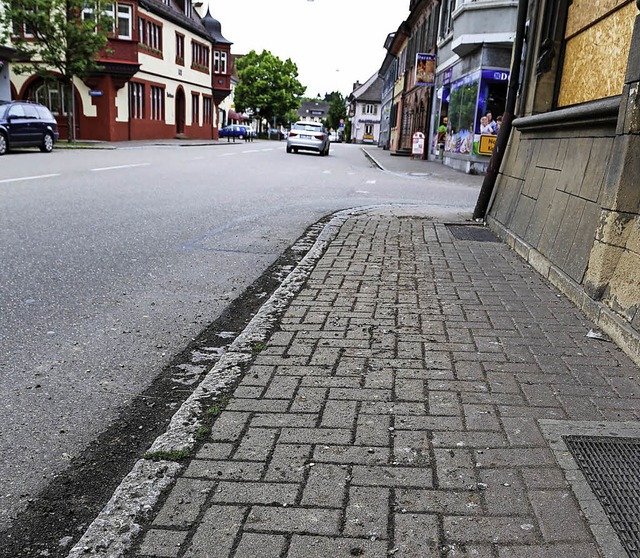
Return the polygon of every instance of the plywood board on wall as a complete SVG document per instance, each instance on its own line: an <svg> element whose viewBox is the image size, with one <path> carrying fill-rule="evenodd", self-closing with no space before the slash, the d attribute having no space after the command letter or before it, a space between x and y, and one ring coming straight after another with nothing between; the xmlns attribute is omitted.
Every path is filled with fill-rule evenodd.
<svg viewBox="0 0 640 558"><path fill-rule="evenodd" d="M622 93L634 22L638 13L635 3L629 3L567 41L566 46L558 105L562 107L618 95Z"/></svg>
<svg viewBox="0 0 640 558"><path fill-rule="evenodd" d="M624 4L631 4L633 0L574 0L569 7L565 37L569 38L593 24Z"/></svg>

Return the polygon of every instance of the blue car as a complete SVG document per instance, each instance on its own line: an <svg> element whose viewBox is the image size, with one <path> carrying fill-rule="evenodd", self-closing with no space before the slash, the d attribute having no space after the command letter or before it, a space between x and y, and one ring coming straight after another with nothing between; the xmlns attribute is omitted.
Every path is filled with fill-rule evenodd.
<svg viewBox="0 0 640 558"><path fill-rule="evenodd" d="M237 125L229 125L219 130L219 138L236 138L243 139L249 135L246 127L241 125Z"/></svg>
<svg viewBox="0 0 640 558"><path fill-rule="evenodd" d="M53 150L54 143L58 141L58 132L56 119L46 107L37 103L22 101L0 101L0 155L3 155L13 147L39 147L42 152L48 153Z"/></svg>

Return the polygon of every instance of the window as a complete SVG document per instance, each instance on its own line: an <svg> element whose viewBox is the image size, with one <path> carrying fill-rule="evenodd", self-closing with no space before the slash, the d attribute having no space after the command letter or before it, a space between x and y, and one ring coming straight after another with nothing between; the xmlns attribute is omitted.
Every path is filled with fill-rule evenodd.
<svg viewBox="0 0 640 558"><path fill-rule="evenodd" d="M133 9L132 5L126 4L120 4L106 3L103 8L103 14L112 20L113 28L113 34L120 39L132 40L133 22ZM82 11L82 20L88 20L95 21L95 5L88 4Z"/></svg>
<svg viewBox="0 0 640 558"><path fill-rule="evenodd" d="M375 104L367 104L364 106L363 113L365 114L369 114L373 115L377 114L377 110L378 106Z"/></svg>
<svg viewBox="0 0 640 558"><path fill-rule="evenodd" d="M196 93L192 93L192 125L199 125L199 105L200 95Z"/></svg>
<svg viewBox="0 0 640 558"><path fill-rule="evenodd" d="M114 23L117 30L117 36L121 39L132 39L132 31L133 23L132 25L133 13L132 6L125 4L117 4L117 22Z"/></svg>
<svg viewBox="0 0 640 558"><path fill-rule="evenodd" d="M443 0L441 5L440 20L440 26L439 37L444 38L451 33L453 20L452 15L455 10L456 6L456 0Z"/></svg>
<svg viewBox="0 0 640 558"><path fill-rule="evenodd" d="M214 73L219 74L227 74L227 53L222 51L214 51L213 56L214 69Z"/></svg>
<svg viewBox="0 0 640 558"><path fill-rule="evenodd" d="M140 119L144 118L144 96L145 88L144 84L134 82L130 82L129 86L130 94L130 117L133 119Z"/></svg>
<svg viewBox="0 0 640 558"><path fill-rule="evenodd" d="M184 65L184 50L185 38L183 34L176 33L176 63L180 65Z"/></svg>
<svg viewBox="0 0 640 558"><path fill-rule="evenodd" d="M208 72L209 71L210 57L210 51L209 47L200 43L193 41L192 44L192 68L197 69Z"/></svg>
<svg viewBox="0 0 640 558"><path fill-rule="evenodd" d="M203 124L212 124L213 110L212 111L213 106L211 97L203 96Z"/></svg>
<svg viewBox="0 0 640 558"><path fill-rule="evenodd" d="M139 43L143 48L145 50L160 54L162 53L162 27L157 23L142 17L138 17Z"/></svg>
<svg viewBox="0 0 640 558"><path fill-rule="evenodd" d="M55 116L67 114L67 108L66 97L64 92L64 88L60 85L55 83L43 83L35 89L34 95L35 101L49 108L49 109Z"/></svg>
<svg viewBox="0 0 640 558"><path fill-rule="evenodd" d="M225 52L220 52L220 73L223 74L227 74L227 53Z"/></svg>
<svg viewBox="0 0 640 558"><path fill-rule="evenodd" d="M164 120L164 99L165 97L163 88L158 86L151 86L151 120Z"/></svg>

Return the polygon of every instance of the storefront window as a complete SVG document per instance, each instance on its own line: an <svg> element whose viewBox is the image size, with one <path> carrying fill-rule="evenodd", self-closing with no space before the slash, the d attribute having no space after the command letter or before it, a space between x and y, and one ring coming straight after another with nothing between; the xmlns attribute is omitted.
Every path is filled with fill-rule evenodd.
<svg viewBox="0 0 640 558"><path fill-rule="evenodd" d="M472 74L454 82L451 86L448 111L449 129L445 145L445 152L468 154L472 152L473 148L475 124L480 78L480 71Z"/></svg>

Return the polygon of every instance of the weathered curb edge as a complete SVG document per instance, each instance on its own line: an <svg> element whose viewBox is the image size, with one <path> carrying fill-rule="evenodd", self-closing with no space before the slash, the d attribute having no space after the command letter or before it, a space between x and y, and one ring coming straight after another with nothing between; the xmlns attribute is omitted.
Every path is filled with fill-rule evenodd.
<svg viewBox="0 0 640 558"><path fill-rule="evenodd" d="M337 235L347 218L381 208L400 207L393 204L381 206L371 206L349 209L336 212L320 233L314 244L296 267L274 292L199 385L173 416L166 431L155 440L148 453L192 450L196 444L196 432L201 425L206 405L210 404L211 398L222 393L233 385L241 373L241 366L253 358L253 347L256 343L266 341L273 325L281 316L293 298L301 289L329 244ZM141 528L139 523L149 515L165 489L169 487L182 469L182 465L172 461L155 461L141 458L117 488L109 501L68 554L66 558L120 558L132 545Z"/></svg>

